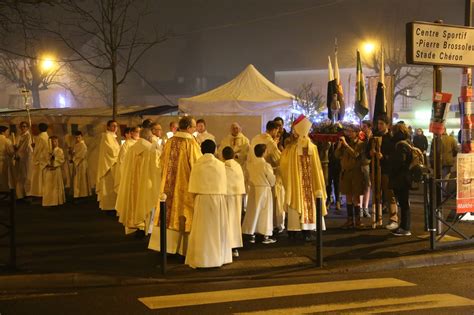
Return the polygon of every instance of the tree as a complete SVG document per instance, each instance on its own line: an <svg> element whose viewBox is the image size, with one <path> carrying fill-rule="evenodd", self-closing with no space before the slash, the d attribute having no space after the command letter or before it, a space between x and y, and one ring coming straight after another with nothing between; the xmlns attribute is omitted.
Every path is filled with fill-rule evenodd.
<svg viewBox="0 0 474 315"><path fill-rule="evenodd" d="M325 107L325 101L323 95L319 93L315 93L312 87L312 83L304 83L298 92L295 96L296 103L293 106L292 111L301 114L305 115L309 120L313 122L317 120L320 115L321 111L323 111ZM292 124L292 121L288 122Z"/></svg>
<svg viewBox="0 0 474 315"><path fill-rule="evenodd" d="M53 5L54 1L28 0L16 1L5 2L0 5L0 38L1 42L0 53L0 76L8 82L15 84L20 88L31 91L34 108L41 108L40 91L45 90L51 85L57 85L66 86L58 80L62 66L50 59L44 61L44 56L39 56L42 46L41 39L36 30L42 22L41 14L36 13L43 4Z"/></svg>
<svg viewBox="0 0 474 315"><path fill-rule="evenodd" d="M41 108L40 95L40 91L45 90L51 85L59 85L66 87L59 79L62 66L56 65L57 66L51 65L51 69L44 66L44 60L41 60L29 58L20 58L6 54L2 54L0 57L0 76L12 83L18 84L18 87L24 89L31 91L31 94L33 102L33 108ZM49 60L45 62L53 62Z"/></svg>
<svg viewBox="0 0 474 315"><path fill-rule="evenodd" d="M55 28L49 31L59 37L64 44L88 66L102 73L109 73L112 93L112 117L115 118L117 114L118 96L118 89L125 81L127 77L144 54L150 49L167 38L164 34L160 36L156 30L147 32L152 36L146 36L142 34L144 30L141 23L149 12L149 7L145 1L131 0L105 0L87 1L63 0L60 5L64 13L68 18L64 21L58 20Z"/></svg>
<svg viewBox="0 0 474 315"><path fill-rule="evenodd" d="M424 90L427 86L426 77L427 71L425 67L417 67L406 64L405 53L405 39L404 34L399 31L404 29L404 25L394 17L400 16L400 12L389 19L384 21L384 25L379 26L380 31L378 36L379 40L379 48L377 53L372 54L368 61L367 66L378 74L380 71L380 62L381 56L380 49L382 49L384 56L385 74L393 76L394 82L394 104L397 98L402 97L413 99L421 100Z"/></svg>

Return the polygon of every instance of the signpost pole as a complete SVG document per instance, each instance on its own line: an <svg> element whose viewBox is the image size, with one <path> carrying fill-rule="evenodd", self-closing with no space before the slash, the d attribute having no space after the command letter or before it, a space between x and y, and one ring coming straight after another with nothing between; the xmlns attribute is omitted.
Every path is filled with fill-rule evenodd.
<svg viewBox="0 0 474 315"><path fill-rule="evenodd" d="M472 6L473 0L465 0L465 26L472 26Z"/></svg>
<svg viewBox="0 0 474 315"><path fill-rule="evenodd" d="M436 206L433 210L437 215L437 213L442 217L442 212L440 209L436 209L441 205L442 195L441 184L438 180L442 178L441 150L442 143L441 140L441 135L435 133L433 143L434 147L433 151L434 155L434 163L433 167L434 173L434 185L436 200ZM442 68L438 65L433 65L433 93L442 93ZM442 222L437 219L437 233L438 235L442 233ZM438 20L434 22L441 24L444 22L442 20Z"/></svg>

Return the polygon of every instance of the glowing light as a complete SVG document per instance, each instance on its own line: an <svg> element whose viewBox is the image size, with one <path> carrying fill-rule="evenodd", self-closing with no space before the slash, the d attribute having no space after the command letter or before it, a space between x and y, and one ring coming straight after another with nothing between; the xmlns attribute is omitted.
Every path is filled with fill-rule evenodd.
<svg viewBox="0 0 474 315"><path fill-rule="evenodd" d="M429 110L416 110L414 114L417 125L427 125L430 123L431 115L431 111Z"/></svg>
<svg viewBox="0 0 474 315"><path fill-rule="evenodd" d="M66 99L63 95L59 95L58 98L58 103L60 108L62 108L66 107Z"/></svg>
<svg viewBox="0 0 474 315"><path fill-rule="evenodd" d="M42 71L47 72L47 71L51 71L55 66L55 62L54 62L53 58L49 57L44 57L41 61L41 67Z"/></svg>
<svg viewBox="0 0 474 315"><path fill-rule="evenodd" d="M375 44L371 42L366 42L363 47L365 53L368 54L372 54L375 50Z"/></svg>

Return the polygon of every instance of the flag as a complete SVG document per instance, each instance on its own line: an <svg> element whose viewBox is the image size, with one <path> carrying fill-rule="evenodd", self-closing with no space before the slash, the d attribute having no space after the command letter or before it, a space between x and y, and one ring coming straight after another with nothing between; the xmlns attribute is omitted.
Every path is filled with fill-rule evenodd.
<svg viewBox="0 0 474 315"><path fill-rule="evenodd" d="M360 54L357 50L357 56L356 89L356 94L355 105L354 110L360 119L363 119L367 114L369 110L368 107L367 97L365 87L365 80L362 72L362 68Z"/></svg>
<svg viewBox="0 0 474 315"><path fill-rule="evenodd" d="M374 107L373 118L373 123L376 127L378 117L382 115L387 115L387 107L386 94L384 66L384 61L383 50L381 50L381 55L380 76L379 81L377 85Z"/></svg>
<svg viewBox="0 0 474 315"><path fill-rule="evenodd" d="M327 98L328 118L332 120L334 118L333 111L335 111L339 109L337 101L337 84L334 75L331 60L329 55L328 57L328 77Z"/></svg>
<svg viewBox="0 0 474 315"><path fill-rule="evenodd" d="M336 87L337 101L339 104L338 120L343 120L345 112L345 108L344 95L342 85L340 80L340 76L338 64L337 53L337 46L336 44L335 52L334 73L334 78L336 82Z"/></svg>

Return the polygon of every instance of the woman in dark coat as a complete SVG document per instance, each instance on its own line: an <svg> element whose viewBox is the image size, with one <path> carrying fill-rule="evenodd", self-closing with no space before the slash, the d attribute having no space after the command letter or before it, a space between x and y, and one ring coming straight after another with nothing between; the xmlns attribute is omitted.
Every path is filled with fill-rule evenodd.
<svg viewBox="0 0 474 315"><path fill-rule="evenodd" d="M395 149L390 157L391 163L390 185L400 206L401 220L399 228L392 232L395 236L407 236L411 235L410 228L410 213L409 190L411 186L411 178L409 172L409 166L412 159L412 155L409 142L410 134L407 127L404 123L400 123L393 126L393 140L395 144Z"/></svg>

